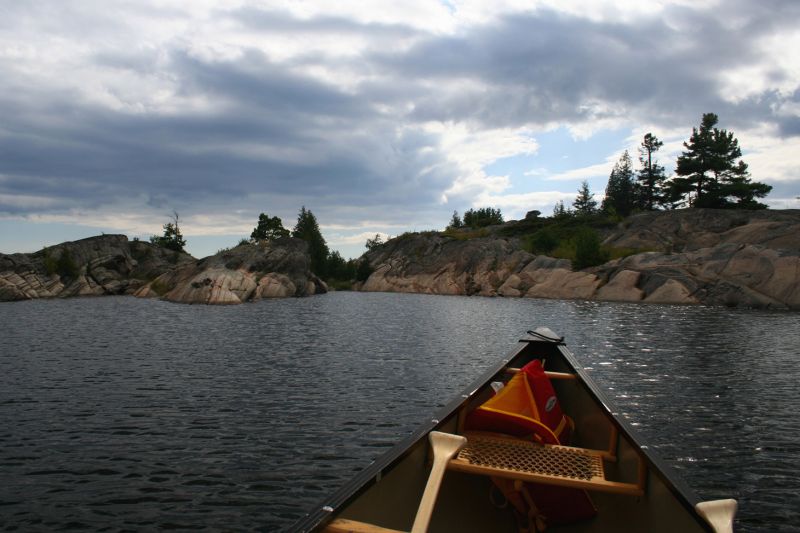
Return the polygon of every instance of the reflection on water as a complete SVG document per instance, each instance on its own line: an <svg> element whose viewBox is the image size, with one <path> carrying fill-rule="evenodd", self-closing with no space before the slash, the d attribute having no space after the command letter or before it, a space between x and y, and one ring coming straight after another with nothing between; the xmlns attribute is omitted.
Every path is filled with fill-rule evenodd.
<svg viewBox="0 0 800 533"><path fill-rule="evenodd" d="M569 347L609 392L627 418L704 499L734 497L740 500L740 530L791 530L799 520L797 463L800 456L796 365L800 333L797 314L707 308L383 294L334 293L320 297L262 302L230 308L186 306L128 298L109 298L0 304L4 336L0 348L0 523L7 529L127 528L136 529L179 527L237 530L284 528L412 429L510 349L518 337L533 326L546 325L566 336Z"/></svg>

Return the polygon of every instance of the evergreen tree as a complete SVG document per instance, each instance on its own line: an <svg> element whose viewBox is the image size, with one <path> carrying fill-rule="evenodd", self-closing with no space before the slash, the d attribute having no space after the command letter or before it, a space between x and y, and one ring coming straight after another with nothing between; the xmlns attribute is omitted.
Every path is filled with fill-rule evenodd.
<svg viewBox="0 0 800 533"><path fill-rule="evenodd" d="M565 208L563 200L558 200L555 205L553 212L553 218L559 219L567 217L571 215L571 211Z"/></svg>
<svg viewBox="0 0 800 533"><path fill-rule="evenodd" d="M251 239L255 241L274 240L283 237L287 237L291 234L287 229L283 227L281 219L277 216L269 217L264 213L260 213L257 226L251 233Z"/></svg>
<svg viewBox="0 0 800 533"><path fill-rule="evenodd" d="M383 244L383 241L380 234L375 234L375 237L371 239L367 239L366 243L365 245L368 251L371 251Z"/></svg>
<svg viewBox="0 0 800 533"><path fill-rule="evenodd" d="M601 208L606 213L626 217L631 213L635 206L635 185L633 177L632 161L627 149L615 165L610 175Z"/></svg>
<svg viewBox="0 0 800 533"><path fill-rule="evenodd" d="M588 181L584 180L581 185L580 189L578 191L578 195L572 204L576 215L581 216L588 216L597 213L597 201L593 199L594 193L590 192Z"/></svg>
<svg viewBox="0 0 800 533"><path fill-rule="evenodd" d="M172 222L163 225L164 232L162 236L154 235L150 237L150 242L158 246L179 252L184 252L186 241L181 234L179 226L179 215L175 210L173 213Z"/></svg>
<svg viewBox="0 0 800 533"><path fill-rule="evenodd" d="M344 259L338 251L335 250L330 252L327 258L327 276L329 279L342 280L348 280L354 277L354 268L351 268L351 264Z"/></svg>
<svg viewBox="0 0 800 533"><path fill-rule="evenodd" d="M458 211L454 211L449 224L446 229L457 229L463 227L463 223L458 213Z"/></svg>
<svg viewBox="0 0 800 533"><path fill-rule="evenodd" d="M579 229L574 239L575 243L575 259L572 264L574 270L581 270L585 268L602 264L609 260L609 254L601 246L600 236L592 229L588 227L584 227Z"/></svg>
<svg viewBox="0 0 800 533"><path fill-rule="evenodd" d="M488 207L484 208L470 209L465 212L463 218L463 226L467 226L473 229L503 223L503 217L500 210Z"/></svg>
<svg viewBox="0 0 800 533"><path fill-rule="evenodd" d="M321 233L316 219L312 212L303 206L298 216L297 223L292 232L292 236L304 240L308 243L311 260L311 268L313 273L322 278L327 275L327 262L329 251L326 242Z"/></svg>
<svg viewBox="0 0 800 533"><path fill-rule="evenodd" d="M646 133L639 149L639 160L642 166L637 175L638 182L636 203L641 209L654 210L666 200L664 190L666 178L663 166L659 165L652 155L664 145L653 133Z"/></svg>
<svg viewBox="0 0 800 533"><path fill-rule="evenodd" d="M762 183L752 182L749 178L748 166L740 159L742 152L733 133L715 127L718 121L717 115L713 113L705 113L699 129L695 128L688 142L684 142L685 151L678 157L676 169L677 177L670 182L670 200L687 202L691 207L738 208L756 209L768 207L754 200L766 196L773 187Z"/></svg>

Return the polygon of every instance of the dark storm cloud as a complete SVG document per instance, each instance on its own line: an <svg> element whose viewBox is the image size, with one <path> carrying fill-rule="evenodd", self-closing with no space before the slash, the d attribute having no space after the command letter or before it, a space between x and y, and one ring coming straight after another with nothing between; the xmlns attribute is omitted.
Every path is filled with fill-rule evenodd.
<svg viewBox="0 0 800 533"><path fill-rule="evenodd" d="M798 3L725 3L728 14L672 6L656 17L628 23L599 22L549 11L509 15L447 35L435 35L400 24L361 23L340 17L297 18L284 12L247 9L216 13L220 18L268 40L272 35L356 36L373 43L369 50L351 56L307 51L279 63L256 49L240 47L237 54L211 59L177 38L157 48L145 46L99 50L90 55L91 67L126 76L168 80L176 98L206 103L167 110L115 110L74 90L41 85L13 60L0 58L0 194L58 199L29 209L63 211L70 206L93 207L121 198L141 196L152 206L162 207L175 198L197 205L241 205L250 194L317 198L344 211L374 207L373 216L382 215L388 205L408 204L410 210L433 206L464 170L449 162L438 135L421 127L428 121L470 125L479 128L532 127L555 123L579 125L607 118L691 128L705 111L716 111L731 129L755 123L774 123L785 137L800 133L797 116L779 112L783 104L797 104L774 90L733 100L721 92L720 71L758 65L765 59L755 41L792 27L800 13ZM107 16L88 23L71 9L47 23L67 39L99 33ZM307 73L304 66L365 75L346 89ZM20 213L26 204L0 204L0 213ZM39 7L31 17L14 16L29 22L44 14ZM115 31L133 32L116 21ZM408 42L408 47L387 46L398 41ZM787 75L776 70L776 81Z"/></svg>
<svg viewBox="0 0 800 533"><path fill-rule="evenodd" d="M577 123L598 118L618 117L662 122L669 126L684 124L708 110L738 115L742 122L769 119L771 98L764 98L757 107L750 101L741 106L729 103L722 94L719 73L724 70L758 64L765 59L752 42L788 23L783 15L756 7L744 26L735 31L727 27L710 13L674 8L664 18L644 20L635 24L595 22L550 12L509 16L465 35L428 39L402 54L375 54L371 60L402 78L439 81L446 87L441 91L429 91L416 102L415 117L421 120L462 120L467 116L488 126L518 126L556 121ZM454 80L469 82L447 88ZM606 106L586 105L600 102Z"/></svg>
<svg viewBox="0 0 800 533"><path fill-rule="evenodd" d="M345 196L356 202L384 193L412 203L433 194L418 183L419 169L436 163L421 151L436 140L412 133L397 135L394 124L369 109L369 103L311 78L292 74L269 63L259 52L249 52L237 61L207 62L177 51L171 56L170 71L179 82L179 92L184 96L201 96L213 102L212 110L182 115L113 112L74 98L74 94L41 93L22 102L7 97L0 101L7 130L26 133L10 137L0 144L2 172L11 178L0 184L0 191L71 199L83 207L94 207L98 200L137 194L149 195L152 205L164 205L163 197L179 197L184 201L212 196L236 199L251 193L293 194L300 190L314 196ZM103 63L146 68L147 60L104 54ZM441 190L452 176L430 181ZM63 202L50 204L53 210L63 209ZM295 157L280 157L283 151L292 152ZM35 176L58 177L41 181ZM0 206L0 211L9 212L11 208ZM240 149L251 146L252 153Z"/></svg>

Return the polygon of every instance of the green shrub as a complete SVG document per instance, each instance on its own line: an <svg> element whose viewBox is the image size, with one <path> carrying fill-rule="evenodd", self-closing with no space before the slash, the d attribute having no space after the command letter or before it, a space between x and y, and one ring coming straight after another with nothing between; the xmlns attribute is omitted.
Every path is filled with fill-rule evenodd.
<svg viewBox="0 0 800 533"><path fill-rule="evenodd" d="M352 282L347 280L330 280L326 282L329 288L338 291L348 291L352 290Z"/></svg>
<svg viewBox="0 0 800 533"><path fill-rule="evenodd" d="M361 282L366 281L369 277L374 271L367 260L363 259L358 262L356 273L356 280Z"/></svg>
<svg viewBox="0 0 800 533"><path fill-rule="evenodd" d="M572 239L568 239L560 242L558 246L552 251L548 255L551 257L562 259L567 259L574 262L576 252L575 245L575 241Z"/></svg>
<svg viewBox="0 0 800 533"><path fill-rule="evenodd" d="M645 249L631 248L623 247L619 248L611 247L603 247L603 249L607 251L609 255L609 260L618 259L645 252L651 251L653 250Z"/></svg>
<svg viewBox="0 0 800 533"><path fill-rule="evenodd" d="M58 274L63 279L76 279L80 273L80 269L78 265L72 257L68 249L63 248L57 260L51 255L49 250L45 249L44 254L44 265L48 275Z"/></svg>
<svg viewBox="0 0 800 533"><path fill-rule="evenodd" d="M608 261L610 255L608 251L601 248L600 239L597 233L590 228L586 227L579 230L575 237L575 258L573 262L573 269L578 270L602 264Z"/></svg>
<svg viewBox="0 0 800 533"><path fill-rule="evenodd" d="M489 231L484 228L470 231L452 229L448 229L444 231L445 235L455 239L463 241L468 240L485 237L489 235Z"/></svg>
<svg viewBox="0 0 800 533"><path fill-rule="evenodd" d="M43 256L43 261L44 267L46 271L49 276L53 276L58 270L57 261L51 254L49 249L45 248L42 250Z"/></svg>
<svg viewBox="0 0 800 533"><path fill-rule="evenodd" d="M550 228L543 228L533 234L526 237L523 241L523 248L531 253L538 254L548 254L558 247L561 241L554 231Z"/></svg>
<svg viewBox="0 0 800 533"><path fill-rule="evenodd" d="M472 228L479 228L491 225L503 224L503 218L500 209L485 207L486 208L470 209L465 212L463 218L463 225Z"/></svg>

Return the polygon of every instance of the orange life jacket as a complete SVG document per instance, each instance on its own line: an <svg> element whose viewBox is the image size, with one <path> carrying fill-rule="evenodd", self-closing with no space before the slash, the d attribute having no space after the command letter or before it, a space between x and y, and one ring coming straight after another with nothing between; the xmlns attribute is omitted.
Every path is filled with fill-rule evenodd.
<svg viewBox="0 0 800 533"><path fill-rule="evenodd" d="M495 396L471 412L465 420L465 429L496 432L524 438L530 438L544 444L568 444L573 425L572 420L563 413L549 379L546 375L539 360L534 360L522 368Z"/></svg>

